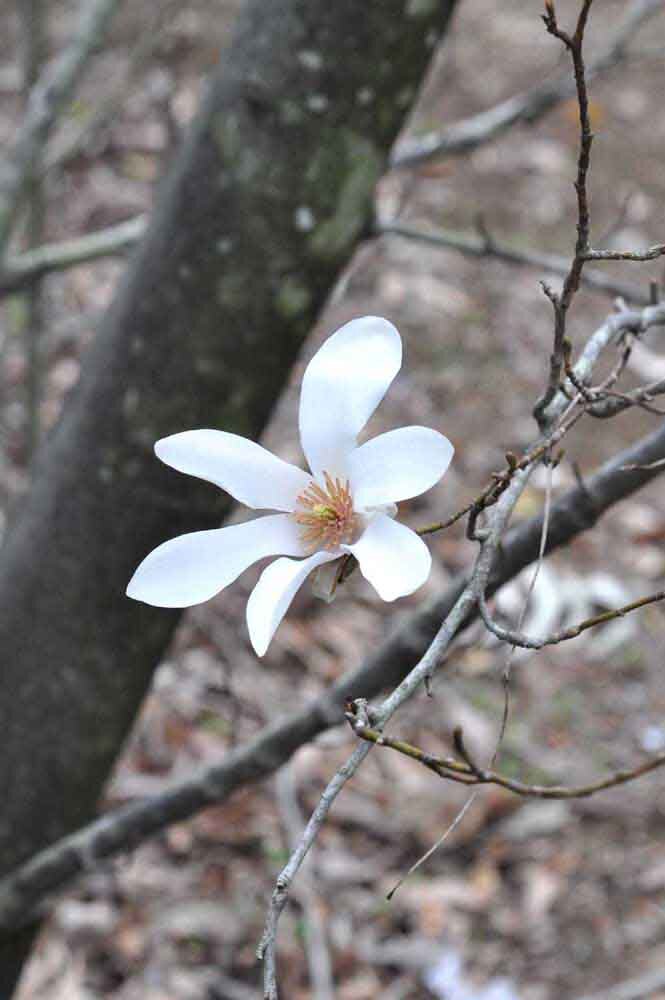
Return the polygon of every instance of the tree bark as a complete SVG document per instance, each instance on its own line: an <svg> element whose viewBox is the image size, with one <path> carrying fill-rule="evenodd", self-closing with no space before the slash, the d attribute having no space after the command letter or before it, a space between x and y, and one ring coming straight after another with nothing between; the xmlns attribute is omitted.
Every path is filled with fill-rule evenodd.
<svg viewBox="0 0 665 1000"><path fill-rule="evenodd" d="M229 501L212 486L172 473L153 457L155 439L185 429L210 425L254 438L261 432L311 324L370 220L374 185L418 87L436 41L446 29L455 0L272 0L251 0L241 16L235 38L221 60L198 117L160 193L148 233L135 254L86 360L82 376L59 424L38 455L32 487L7 538L0 568L0 659L2 663L0 781L6 792L0 819L0 874L91 817L101 787L180 615L127 600L123 592L136 563L157 543L182 532L218 526ZM0 940L0 996L9 996L21 965L21 940L10 936Z"/></svg>

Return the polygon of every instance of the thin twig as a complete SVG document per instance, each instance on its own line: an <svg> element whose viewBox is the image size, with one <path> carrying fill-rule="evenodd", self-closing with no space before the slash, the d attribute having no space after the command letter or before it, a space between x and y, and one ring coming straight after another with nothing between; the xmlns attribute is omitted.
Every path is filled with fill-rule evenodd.
<svg viewBox="0 0 665 1000"><path fill-rule="evenodd" d="M665 468L665 458L645 464L628 464L621 467L623 471L629 472L638 471L646 471L659 470Z"/></svg>
<svg viewBox="0 0 665 1000"><path fill-rule="evenodd" d="M99 134L109 127L122 108L132 83L146 68L162 41L172 18L182 5L178 0L163 1L153 10L149 10L147 22L142 25L140 37L128 53L126 66L120 79L110 86L91 115L73 135L68 135L60 142L56 139L47 154L44 168L46 172L65 167L78 156L90 150Z"/></svg>
<svg viewBox="0 0 665 1000"><path fill-rule="evenodd" d="M591 376L600 352L610 344L619 341L627 332L639 336L652 327L665 324L665 302L654 306L648 306L642 309L624 309L607 317L607 319L590 339L574 367L577 384L587 384ZM545 423L549 423L559 409L559 399L565 395L559 391L543 416Z"/></svg>
<svg viewBox="0 0 665 1000"><path fill-rule="evenodd" d="M489 484L471 501L444 520L432 523L415 530L418 535L423 536L439 532L451 526L469 514L467 536L471 539L475 539L475 528L478 517L494 505L510 483L517 470L524 470L550 453L553 448L584 414L580 411L572 416L570 420L565 421L536 446L527 451L519 458L511 452L506 453L507 466L498 473L492 473ZM348 579L357 566L357 562L353 556L347 555L341 560L333 590Z"/></svg>
<svg viewBox="0 0 665 1000"><path fill-rule="evenodd" d="M534 406L533 414L542 431L546 425L545 412L559 389L564 362L564 349L567 314L579 284L585 261L590 250L589 239L590 222L587 189L587 178L590 162L590 154L593 137L590 124L583 52L584 35L592 0L583 0L575 31L573 36L559 28L553 0L546 0L546 11L543 18L547 31L562 42L569 52L572 60L580 119L580 136L575 187L577 199L577 236L573 258L560 293L555 293L546 283L542 283L543 290L552 305L554 316L554 340L547 387Z"/></svg>
<svg viewBox="0 0 665 1000"><path fill-rule="evenodd" d="M442 758L429 754L403 740L394 740L376 729L354 725L353 716L349 713L349 720L356 736L374 745L394 750L414 760L444 779L472 786L491 784L502 787L520 796L544 799L571 799L589 797L597 793L635 780L665 765L665 753L657 754L633 768L617 770L607 777L578 786L552 785L538 785L521 782L490 768L486 769L480 767L464 748L468 759L454 760L452 767L449 758Z"/></svg>
<svg viewBox="0 0 665 1000"><path fill-rule="evenodd" d="M659 417L665 416L665 409L654 405L649 398L631 398L630 395L616 392L612 392L607 394L609 398L619 400L626 403L630 406L635 406L643 411Z"/></svg>
<svg viewBox="0 0 665 1000"><path fill-rule="evenodd" d="M424 229L400 222L386 222L378 226L377 233L397 236L445 249L453 249L465 255L480 258L493 258L512 265L534 268L564 277L569 272L569 262L563 257L546 254L536 250L524 250L503 242L492 235L489 240L449 230L436 230ZM612 296L619 296L637 305L647 305L650 301L649 294L636 287L619 282L596 271L589 271L585 269L580 276L581 284L602 293Z"/></svg>
<svg viewBox="0 0 665 1000"><path fill-rule="evenodd" d="M493 634L502 641L508 642L517 647L537 650L575 638L584 632L591 628L608 622L651 604L659 602L665 599L665 590L661 590L638 599L620 607L606 611L586 619L576 625L551 634L541 639L527 636L519 630L506 629L493 619L484 596L479 600L479 610L484 623Z"/></svg>
<svg viewBox="0 0 665 1000"><path fill-rule="evenodd" d="M396 150L392 160L393 167L412 167L442 157L464 154L492 140L514 125L521 123L532 124L576 93L568 74L562 74L552 81L541 84L526 92L515 96L487 110L456 123L442 130L403 141ZM606 48L590 61L586 72L589 79L613 68L628 55L627 43L646 20L662 12L662 0L636 0L628 6L624 17Z"/></svg>
<svg viewBox="0 0 665 1000"><path fill-rule="evenodd" d="M473 791L469 795L462 807L459 810L452 821L433 845L414 863L410 867L398 880L387 894L385 898L389 901L393 898L395 894L408 878L430 858L433 854L437 852L444 843L460 825L469 810L473 804L477 796L477 791Z"/></svg>
<svg viewBox="0 0 665 1000"><path fill-rule="evenodd" d="M543 290L553 307L554 319L554 340L547 387L534 406L533 414L542 431L547 426L547 409L559 390L562 372L570 349L566 340L566 326L568 310L579 287L585 263L590 260L626 260L641 261L653 259L665 253L665 246L659 245L644 252L623 251L619 252L594 250L590 245L590 222L587 187L587 181L593 137L590 124L585 66L583 54L583 42L592 0L583 0L575 31L572 36L558 26L554 0L546 0L546 11L543 18L547 31L562 42L570 54L573 63L580 122L579 152L575 185L577 200L577 238L572 262L560 293L555 293L546 283L542 283Z"/></svg>
<svg viewBox="0 0 665 1000"><path fill-rule="evenodd" d="M40 431L41 375L42 363L40 347L43 331L43 307L40 283L37 279L26 292L26 314L25 327L27 370L25 383L27 424L26 449L29 458L36 452ZM26 103L47 57L46 20L46 9L43 0L28 0L20 6L21 13L25 55L24 72L24 88ZM26 189L27 214L26 225L27 245L29 249L39 245L43 239L45 227L46 203L44 187L39 171L40 160L32 164L33 170Z"/></svg>
<svg viewBox="0 0 665 1000"><path fill-rule="evenodd" d="M628 332L622 336L620 343L621 348L618 359L613 368L609 374L598 387L599 392L609 394L613 387L618 381L626 368L631 357L635 338L632 333ZM625 303L621 300L622 309L625 308Z"/></svg>
<svg viewBox="0 0 665 1000"><path fill-rule="evenodd" d="M477 576L487 582L497 546L513 507L527 484L531 471L531 467L518 471L492 511L492 527L482 544L472 575L472 580L460 596L425 653L403 681L371 714L357 717L360 724L370 721L380 729L392 716L436 670L444 659L451 641L460 625L473 610ZM276 940L280 916L286 903L290 886L329 812L336 797L364 760L372 746L368 742L359 744L326 788L310 819L299 845L278 877L268 909L265 928L259 950L259 957L265 957L264 978L264 1000L277 1000Z"/></svg>
<svg viewBox="0 0 665 1000"><path fill-rule="evenodd" d="M300 882L301 899L306 918L305 942L310 978L312 985L312 1000L334 1000L334 989L331 960L326 938L325 925L321 911L321 901L309 878L302 878ZM295 849L302 835L304 824L297 798L292 766L288 764L277 773L275 784L279 808L287 834L290 851Z"/></svg>
<svg viewBox="0 0 665 1000"><path fill-rule="evenodd" d="M546 497L537 563L532 577L517 627L521 628L540 572L546 549L551 505L551 486L552 462L548 466L548 487ZM494 766L498 758L507 728L510 710L510 670L516 647L512 646L505 664L502 676L504 699L503 709L499 732L490 762L490 768ZM459 824L475 800L477 792L473 791L470 795L450 825L439 839L423 856L419 858L399 880L388 895L389 900L408 877L436 851ZM475 766L466 748L461 727L457 727L454 732L454 739L457 752L471 769L475 771ZM442 764L452 770L459 770L458 762L447 758L439 758L437 763ZM422 763L428 764L423 756ZM350 716L347 710L347 721ZM355 704L353 708L355 715Z"/></svg>
<svg viewBox="0 0 665 1000"><path fill-rule="evenodd" d="M541 536L537 561L530 581L520 614L517 627L518 631L522 629L545 557L551 512L553 465L550 461L547 467L547 480L543 512ZM510 682L512 666L517 647L513 644L508 653L502 674L504 701L502 716L499 733L494 751L491 758L490 767L494 766L499 757L508 724L510 709Z"/></svg>
<svg viewBox="0 0 665 1000"><path fill-rule="evenodd" d="M563 359L566 379L584 401L584 409L585 413L597 416L596 408L603 405L609 397L624 400L621 409L636 405L647 409L651 409L646 400L636 397L632 399L625 394L612 390L626 368L633 349L634 334L627 330L619 338L623 343L619 358L607 377L597 387L590 384L591 379L589 374L583 379L578 378L572 363L572 344L566 336L563 343ZM628 309L623 299L616 299L617 312L622 312ZM571 399L568 386L565 381L560 387L561 391ZM653 282L649 291L653 292ZM619 412L618 408L613 412Z"/></svg>
<svg viewBox="0 0 665 1000"><path fill-rule="evenodd" d="M663 415L662 411L649 406L652 400L657 396L665 393L665 379L661 379L625 393L608 393L608 397L595 403L587 408L586 412L591 416L602 419L607 419L633 406L642 406L651 412L655 412L659 415Z"/></svg>
<svg viewBox="0 0 665 1000"><path fill-rule="evenodd" d="M143 237L148 220L143 214L104 229L57 243L43 245L8 259L4 267L0 269L0 295L14 292L29 285L46 274L67 269L105 257L123 254L133 247Z"/></svg>
<svg viewBox="0 0 665 1000"><path fill-rule="evenodd" d="M47 69L32 89L28 108L19 131L13 151L0 170L0 259L4 256L14 221L23 205L36 167L40 163L46 143L62 109L66 106L91 56L99 44L120 0L82 0L76 21L77 32L51 68Z"/></svg>
<svg viewBox="0 0 665 1000"><path fill-rule="evenodd" d="M471 515L471 528L469 534L473 537L475 522L479 515L495 504L508 486L516 472L525 469L549 455L554 448L583 415L582 411L573 414L536 445L529 449L519 458L510 452L506 453L507 466L498 473L492 473L490 483L470 502L443 521L435 522L417 529L416 533L423 537L446 529L467 515Z"/></svg>
<svg viewBox="0 0 665 1000"><path fill-rule="evenodd" d="M278 1000L276 950L278 925L281 914L288 899L290 886L318 833L336 797L356 771L370 750L370 744L359 744L349 759L337 772L324 791L287 863L278 876L268 909L264 932L256 954L264 963L264 1000Z"/></svg>
<svg viewBox="0 0 665 1000"><path fill-rule="evenodd" d="M597 390L591 388L588 384L591 376L588 376L584 379L580 379L575 372L572 360L572 344L566 336L562 344L563 364L566 379L582 399L589 405L593 403L599 398ZM560 387L565 393L569 393L569 387L564 382ZM573 399L572 394L569 398Z"/></svg>
<svg viewBox="0 0 665 1000"><path fill-rule="evenodd" d="M643 262L657 259L665 254L665 245L661 244L657 244L642 251L624 250L626 251L602 250L593 249L586 252L582 256L585 261L620 261Z"/></svg>

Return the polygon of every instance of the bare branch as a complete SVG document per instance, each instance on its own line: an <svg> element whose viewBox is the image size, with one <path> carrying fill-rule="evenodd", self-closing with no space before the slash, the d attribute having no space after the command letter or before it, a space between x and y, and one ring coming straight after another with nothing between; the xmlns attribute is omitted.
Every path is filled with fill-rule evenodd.
<svg viewBox="0 0 665 1000"><path fill-rule="evenodd" d="M371 748L368 744L359 745L349 759L337 772L324 791L301 836L293 850L288 863L279 874L269 905L265 928L256 956L264 961L264 1000L278 1000L277 978L276 943L279 920L288 899L290 886L328 814L336 797L361 764Z"/></svg>
<svg viewBox="0 0 665 1000"><path fill-rule="evenodd" d="M60 142L56 139L54 147L48 151L44 168L47 172L65 166L72 160L89 150L95 139L102 131L110 125L125 103L130 85L149 63L162 40L170 20L182 6L177 0L163 0L156 9L148 11L148 18L137 41L128 53L126 69L120 80L111 85L90 117L76 130L75 134L66 136Z"/></svg>
<svg viewBox="0 0 665 1000"><path fill-rule="evenodd" d="M543 18L547 31L563 43L570 53L573 65L580 121L580 132L577 174L575 185L578 212L577 233L574 255L560 294L555 293L543 282L543 290L552 304L554 316L554 341L547 387L534 406L533 414L542 431L546 424L545 411L559 389L564 362L566 322L568 310L579 287L581 274L590 249L589 242L590 221L586 183L590 162L590 154L593 137L590 124L583 52L584 33L592 0L583 0L575 32L572 36L559 28L553 0L546 0L546 12Z"/></svg>
<svg viewBox="0 0 665 1000"><path fill-rule="evenodd" d="M561 292L557 294L546 284L542 283L543 290L552 304L554 316L554 340L546 389L534 406L533 414L542 431L548 424L547 409L559 390L569 348L566 341L567 314L580 283L584 265L589 260L629 259L635 261L654 259L662 254L665 248L659 245L643 253L627 251L623 252L597 251L590 248L590 221L587 188L587 180L593 136L590 123L583 47L584 35L592 0L583 0L574 35L570 35L558 26L554 0L546 0L546 12L543 18L548 32L561 41L570 53L574 71L580 122L579 153L575 185L578 215L576 244L569 272L565 278Z"/></svg>
<svg viewBox="0 0 665 1000"><path fill-rule="evenodd" d="M643 262L657 259L665 254L665 245L661 244L657 244L643 251L633 251L629 250L623 251L601 250L590 250L582 255L584 261L620 261Z"/></svg>
<svg viewBox="0 0 665 1000"><path fill-rule="evenodd" d="M323 731L342 722L345 701L362 696L370 698L404 678L405 666L420 655L469 582L469 577L463 574L439 597L398 625L364 662L303 709L271 725L249 743L229 753L221 764L200 771L159 795L114 811L45 849L0 882L0 928L13 928L29 920L42 899L107 858L131 849L170 824L184 819L213 803L226 800L235 790L269 775L282 765L297 749ZM547 543L548 552L571 541L576 535L593 527L605 511L665 472L665 425L610 460L593 475L565 493L552 504ZM486 591L489 595L518 574L537 557L542 533L542 517L536 517L516 527L504 539ZM466 628L476 617L472 609L459 628Z"/></svg>
<svg viewBox="0 0 665 1000"><path fill-rule="evenodd" d="M306 918L305 945L307 953L310 978L312 985L312 1000L334 1000L334 991L332 970L320 901L313 885L309 879L301 879L301 896ZM295 850L302 835L304 824L298 803L292 768L288 764L278 772L275 784L279 808L287 832L290 850Z"/></svg>
<svg viewBox="0 0 665 1000"><path fill-rule="evenodd" d="M625 309L608 317L587 344L574 368L576 385L585 385L590 377L600 352L611 343L619 341L626 333L641 334L651 327L665 324L665 302L655 306L649 306L643 309ZM564 393L558 392L543 417L545 423L549 423L559 409L559 402ZM567 353L565 338L562 344L562 359Z"/></svg>
<svg viewBox="0 0 665 1000"><path fill-rule="evenodd" d="M488 629L499 639L517 647L537 650L569 640L578 636L588 629L608 622L651 604L665 600L665 589L650 595L640 598L621 607L609 610L584 620L576 625L559 631L541 639L528 637L519 630L512 630L505 628L495 621L492 617L484 597L479 599L479 610L484 623Z"/></svg>
<svg viewBox="0 0 665 1000"><path fill-rule="evenodd" d="M424 684L428 684L436 671L446 661L448 650L461 625L473 612L481 595L485 593L495 558L514 507L529 481L530 475L541 456L540 447L551 448L550 440L537 442L529 452L533 457L520 468L512 466L509 481L487 515L487 527L481 532L472 529L472 536L480 542L480 550L469 579L449 612L443 620L425 652L407 675L385 700L369 714L357 712L356 723L362 726L371 721L380 731L401 706ZM258 954L266 956L264 1000L277 1000L276 962L275 958L278 921L286 903L290 885L328 814L337 795L363 762L369 748L360 745L338 771L323 794L297 848L278 877L269 908L264 935ZM562 420L562 431L571 406L563 398L559 403L559 415ZM470 517L475 525L474 510Z"/></svg>
<svg viewBox="0 0 665 1000"><path fill-rule="evenodd" d="M375 729L354 724L354 712L347 712L347 718L356 736L374 745L392 749L418 762L442 778L471 786L490 784L497 785L520 796L544 799L572 799L589 797L597 793L635 780L665 765L665 752L652 757L631 769L617 770L607 777L578 786L538 785L520 782L492 769L482 769L469 753L464 743L461 728L455 731L456 748L463 760L433 756L402 740L395 740Z"/></svg>
<svg viewBox="0 0 665 1000"><path fill-rule="evenodd" d="M547 478L545 498L543 509L542 528L538 555L519 617L517 626L518 630L522 629L545 557L551 512L552 490L554 463L550 462L547 467ZM497 741L490 762L490 767L494 766L498 760L508 725L511 703L511 696L510 683L512 666L517 648L513 645L510 649L506 658L502 672L502 678L504 701L502 716ZM483 593L479 600L479 609L485 598Z"/></svg>
<svg viewBox="0 0 665 1000"><path fill-rule="evenodd" d="M658 470L665 468L665 459L661 459L643 464L629 464L622 467L624 471Z"/></svg>
<svg viewBox="0 0 665 1000"><path fill-rule="evenodd" d="M401 682L384 701L369 714L356 718L362 727L370 720L379 732L395 713L423 684L427 686L437 669L445 663L450 645L461 625L477 608L483 600L489 585L491 571L514 507L525 488L536 463L536 459L513 471L509 482L488 514L486 527L480 532L475 529L475 516L472 509L469 523L474 525L468 534L480 543L480 550L469 578L451 610L445 617L424 654ZM336 796L362 763L366 755L360 745L337 773L322 796L300 842L279 877L270 904L260 954L267 955L264 1000L277 1000L276 954L276 940L279 918L286 903L289 887L328 814ZM575 369L576 376L582 379L591 371L595 360L613 338L605 323L590 339ZM552 396L552 411L548 425L564 433L569 415L578 402L577 396L571 403L562 392ZM541 447L551 448L549 438L541 436L530 451L535 455ZM583 34L584 14L590 4L588 0L578 23L579 46ZM538 556L542 558L547 533L542 528ZM545 517L549 523L549 508Z"/></svg>
<svg viewBox="0 0 665 1000"><path fill-rule="evenodd" d="M461 624L473 609L476 598L476 588L486 586L494 554L510 514L526 485L531 471L530 467L516 473L492 513L492 526L485 536L470 579L424 654L398 687L372 712L372 722L381 729L392 716L436 670L443 663L449 646ZM266 959L264 981L264 1000L277 1000L276 959L276 941L279 919L287 900L290 886L327 816L337 795L359 768L371 748L371 743L358 744L349 758L337 772L323 793L296 849L278 877L268 910L266 926L258 954ZM368 716L358 717L358 722L363 726Z"/></svg>
<svg viewBox="0 0 665 1000"><path fill-rule="evenodd" d="M67 104L89 59L103 36L120 0L81 0L80 11L77 19L78 29L73 39L54 64L36 84L31 93L28 109L18 134L13 152L0 171L0 257L4 255L14 221L24 202L29 183L42 156L45 145L61 111Z"/></svg>
<svg viewBox="0 0 665 1000"><path fill-rule="evenodd" d="M447 230L426 230L398 222L389 222L381 225L378 229L379 234L399 236L437 247L456 250L465 255L480 258L494 258L510 264L535 268L564 277L569 272L569 261L563 257L541 253L536 250L524 250L513 247L496 239L493 235L477 238L470 235ZM613 296L620 296L633 304L647 305L650 301L649 294L641 291L636 287L624 284L595 271L590 272L585 269L580 278L581 284L600 292Z"/></svg>
<svg viewBox="0 0 665 1000"><path fill-rule="evenodd" d="M661 379L625 393L607 393L608 398L595 402L586 409L587 414L597 418L606 419L634 406L640 406L657 415L665 415L664 411L659 410L649 405L655 397L665 393L665 379Z"/></svg>
<svg viewBox="0 0 665 1000"><path fill-rule="evenodd" d="M506 453L507 466L500 472L492 474L490 484L469 503L443 521L437 522L415 530L422 536L438 532L449 527L469 513L471 528L467 533L470 538L474 537L474 525L479 515L495 504L508 486L517 471L526 469L542 459L546 458L582 415L581 411L567 419L541 442L527 450L519 459L512 453Z"/></svg>
<svg viewBox="0 0 665 1000"><path fill-rule="evenodd" d="M36 280L26 294L26 321L25 325L27 366L26 385L26 409L27 419L26 448L28 456L32 456L36 450L40 432L40 406L42 386L41 344L44 322L40 284ZM24 94L27 102L47 57L46 18L46 6L42 0L27 0L21 7L22 28L24 47ZM33 172L26 189L27 212L26 233L28 248L38 246L43 240L46 217L46 198L39 172L40 161L32 164Z"/></svg>
<svg viewBox="0 0 665 1000"><path fill-rule="evenodd" d="M558 105L575 94L575 88L567 74L562 74L552 81L544 83L523 94L517 95L485 111L456 123L448 128L400 143L391 161L394 167L410 167L442 157L466 153L492 140L517 123L532 124ZM650 18L662 12L662 3L658 0L633 0L609 44L587 67L587 77L591 79L615 67L628 55L627 44L641 26Z"/></svg>
<svg viewBox="0 0 665 1000"><path fill-rule="evenodd" d="M110 227L54 244L46 244L8 259L4 268L0 269L0 295L18 291L48 273L63 270L104 257L123 254L138 242L146 230L147 220L145 216L138 216Z"/></svg>
<svg viewBox="0 0 665 1000"><path fill-rule="evenodd" d="M390 901L401 886L411 875L435 853L460 825L475 800L478 793L475 789L470 794L461 808L452 821L444 830L435 843L420 857L410 867L404 875L400 877L396 883L386 895L386 899Z"/></svg>

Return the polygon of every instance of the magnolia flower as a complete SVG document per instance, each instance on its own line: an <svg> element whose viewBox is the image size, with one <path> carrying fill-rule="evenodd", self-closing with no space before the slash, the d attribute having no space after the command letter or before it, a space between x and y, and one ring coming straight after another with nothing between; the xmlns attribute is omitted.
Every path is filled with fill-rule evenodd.
<svg viewBox="0 0 665 1000"><path fill-rule="evenodd" d="M240 524L182 535L160 545L141 562L126 591L129 597L160 607L188 607L211 599L252 564L267 556L280 556L263 571L247 602L247 626L255 652L262 657L302 582L316 569L349 553L357 559L362 574L386 602L412 593L427 580L431 565L430 552L417 533L393 520L397 503L427 491L443 476L453 456L453 445L436 430L413 426L386 432L358 446L357 438L401 367L402 343L396 328L383 318L365 317L348 322L325 342L306 368L301 389L299 420L300 437L310 474L278 458L258 444L229 432L205 429L174 434L155 443L156 456L177 470L214 483L252 509L277 511Z"/></svg>

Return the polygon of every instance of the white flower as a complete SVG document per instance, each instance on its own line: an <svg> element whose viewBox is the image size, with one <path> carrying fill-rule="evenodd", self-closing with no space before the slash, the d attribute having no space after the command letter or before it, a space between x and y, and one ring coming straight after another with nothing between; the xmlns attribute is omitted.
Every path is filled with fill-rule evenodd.
<svg viewBox="0 0 665 1000"><path fill-rule="evenodd" d="M126 591L129 597L160 607L185 607L205 602L235 580L248 566L267 556L280 556L263 571L246 604L249 635L257 655L262 656L301 584L313 570L350 552L357 559L362 573L386 602L412 593L428 579L432 556L417 533L393 520L396 503L428 491L444 475L454 453L451 443L436 430L413 426L386 432L358 446L357 438L401 367L402 343L396 328L383 318L365 317L348 322L324 343L307 367L302 382L299 419L301 443L311 470L309 474L271 454L258 444L231 433L203 429L174 434L155 443L156 456L175 469L217 484L249 508L278 511L244 523L179 536L158 546L138 567Z"/></svg>

